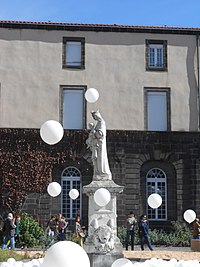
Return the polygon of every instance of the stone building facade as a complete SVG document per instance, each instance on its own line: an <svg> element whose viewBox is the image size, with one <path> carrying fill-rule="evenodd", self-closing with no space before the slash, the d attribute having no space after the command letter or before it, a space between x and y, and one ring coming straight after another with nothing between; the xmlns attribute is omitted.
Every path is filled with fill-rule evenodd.
<svg viewBox="0 0 200 267"><path fill-rule="evenodd" d="M183 221L183 214L186 209L194 209L198 215L200 212L200 201L199 197L200 179L200 133L176 132L169 132L119 131L109 130L107 133L107 145L109 162L114 182L125 187L123 193L118 196L117 201L117 205L118 225L123 225L126 217L130 210L133 210L137 217L143 213L149 213L151 225L154 227L170 227L172 221ZM1 155L1 190L0 194L1 212L9 211L10 208L26 212L32 215L39 221L45 224L51 214L57 214L61 211L62 194L54 198L49 196L46 190L49 182L54 181L61 183L61 178L63 170L69 167L77 168L80 172L82 186L89 184L91 182L93 172L90 157L90 151L86 148L85 141L88 135L87 131L66 131L62 140L56 145L50 146L41 141L38 129L0 129ZM148 174L150 170L159 171L165 174L165 181L166 185L165 192L165 207L159 212L167 214L152 214L147 208L147 204ZM82 207L81 212L83 223L87 226L88 202L88 197L82 194ZM15 193L13 197L17 195L17 191L25 191L18 204L14 201L9 202L9 196L11 195L15 187ZM28 170L34 168L29 181L28 174ZM13 184L8 183L8 178L13 181ZM40 160L40 164L36 164L37 160ZM21 184L26 183L27 187ZM157 219L152 219L156 216Z"/></svg>
<svg viewBox="0 0 200 267"><path fill-rule="evenodd" d="M189 208L199 214L200 172L199 161L200 97L200 28L136 26L41 22L0 21L0 102L0 214L8 211L29 212L42 223L46 222L51 215L60 212L69 220L74 220L76 213L80 213L83 223L87 226L88 200L82 192L83 186L91 182L93 172L90 156L90 152L85 143L88 133L88 124L91 118L91 111L99 109L106 122L107 130L107 145L109 162L114 182L125 187L123 193L117 197L118 224L122 226L129 211L133 210L137 216L145 212L153 226L170 226L170 221L175 220L183 221L183 212ZM39 130L42 124L49 119L55 120L61 123L65 132L63 139L57 145L49 146L40 139ZM147 207L147 197L155 191L162 196L162 206L155 210ZM63 191L57 198L51 198L47 193L47 186L52 181L60 182ZM85 93L88 88L96 88L100 96L97 102L89 103L85 98ZM80 191L80 197L73 202L68 196L69 190L75 187Z"/></svg>

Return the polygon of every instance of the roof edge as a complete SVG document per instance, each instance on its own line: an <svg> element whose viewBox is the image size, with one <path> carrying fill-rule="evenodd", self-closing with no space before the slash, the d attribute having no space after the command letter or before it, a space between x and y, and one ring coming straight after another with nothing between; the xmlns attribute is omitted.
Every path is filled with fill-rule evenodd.
<svg viewBox="0 0 200 267"><path fill-rule="evenodd" d="M163 25L165 26L133 26L129 25L111 24L90 24L78 23L56 22L50 22L52 21L44 22L21 21L0 20L0 28L19 29L30 29L49 30L53 30L76 31L84 31L107 32L135 32L160 33L179 34L183 34L196 35L200 34L200 28L181 27L171 26Z"/></svg>

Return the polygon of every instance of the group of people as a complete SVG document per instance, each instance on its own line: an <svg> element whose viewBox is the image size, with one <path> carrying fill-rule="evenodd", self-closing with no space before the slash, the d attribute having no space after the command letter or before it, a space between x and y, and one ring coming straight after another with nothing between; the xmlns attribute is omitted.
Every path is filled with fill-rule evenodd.
<svg viewBox="0 0 200 267"><path fill-rule="evenodd" d="M4 222L2 230L3 234L3 238L2 249L7 249L8 247L13 250L15 250L15 244L16 242L20 243L20 232L19 234L20 229L19 227L20 223L20 219L21 219L19 215L17 215L14 217L12 213L8 213L6 220Z"/></svg>
<svg viewBox="0 0 200 267"><path fill-rule="evenodd" d="M144 244L146 243L148 247L152 252L153 249L151 243L151 242L148 229L149 229L149 224L147 218L145 214L141 215L140 218L139 223L136 219L133 212L131 211L126 221L126 225L127 229L126 238L125 242L126 250L128 250L129 244L130 242L131 246L131 250L134 250L134 242L136 231L137 228L140 240L141 250L144 250Z"/></svg>
<svg viewBox="0 0 200 267"><path fill-rule="evenodd" d="M54 241L56 235L58 241L64 241L65 239L65 235L68 224L68 223L62 215L62 214L59 213L58 216L52 215L48 222L45 230L47 237L47 247L51 246Z"/></svg>
<svg viewBox="0 0 200 267"><path fill-rule="evenodd" d="M51 217L47 224L46 229L47 239L48 237L47 243L47 247L50 247L53 243L56 236L58 241L64 241L66 238L66 231L69 224L67 220L59 213L57 217L53 215ZM81 216L77 215L75 221L75 225L74 234L76 235L78 243L82 246L83 246L84 231L81 225L80 221L80 217Z"/></svg>

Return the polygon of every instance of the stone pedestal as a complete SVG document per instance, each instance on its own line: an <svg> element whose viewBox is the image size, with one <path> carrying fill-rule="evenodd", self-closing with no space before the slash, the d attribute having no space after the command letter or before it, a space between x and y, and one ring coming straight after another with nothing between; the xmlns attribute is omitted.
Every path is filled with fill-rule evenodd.
<svg viewBox="0 0 200 267"><path fill-rule="evenodd" d="M107 254L102 256L102 254L90 253L88 253L89 259L90 259L91 267L111 267L112 263L116 260L123 257L123 254Z"/></svg>
<svg viewBox="0 0 200 267"><path fill-rule="evenodd" d="M113 180L94 180L88 185L83 187L83 192L88 195L89 199L88 216L88 236L84 244L84 248L88 254L91 262L91 267L110 267L115 260L119 258L123 257L123 247L117 235L117 219L116 196L123 191L123 186L116 185ZM111 195L111 199L109 203L104 207L100 207L95 203L94 198L94 194L98 188L104 188L108 190Z"/></svg>

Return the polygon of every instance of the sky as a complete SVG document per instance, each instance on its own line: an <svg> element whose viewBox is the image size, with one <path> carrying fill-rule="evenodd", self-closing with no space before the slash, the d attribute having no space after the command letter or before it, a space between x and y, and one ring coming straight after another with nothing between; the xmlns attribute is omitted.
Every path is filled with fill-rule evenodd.
<svg viewBox="0 0 200 267"><path fill-rule="evenodd" d="M80 23L99 24L116 24L138 26L162 26L166 25L168 26L189 27L200 28L200 0L9 0L0 0L0 20L11 20L43 22L45 21L58 22Z"/></svg>

